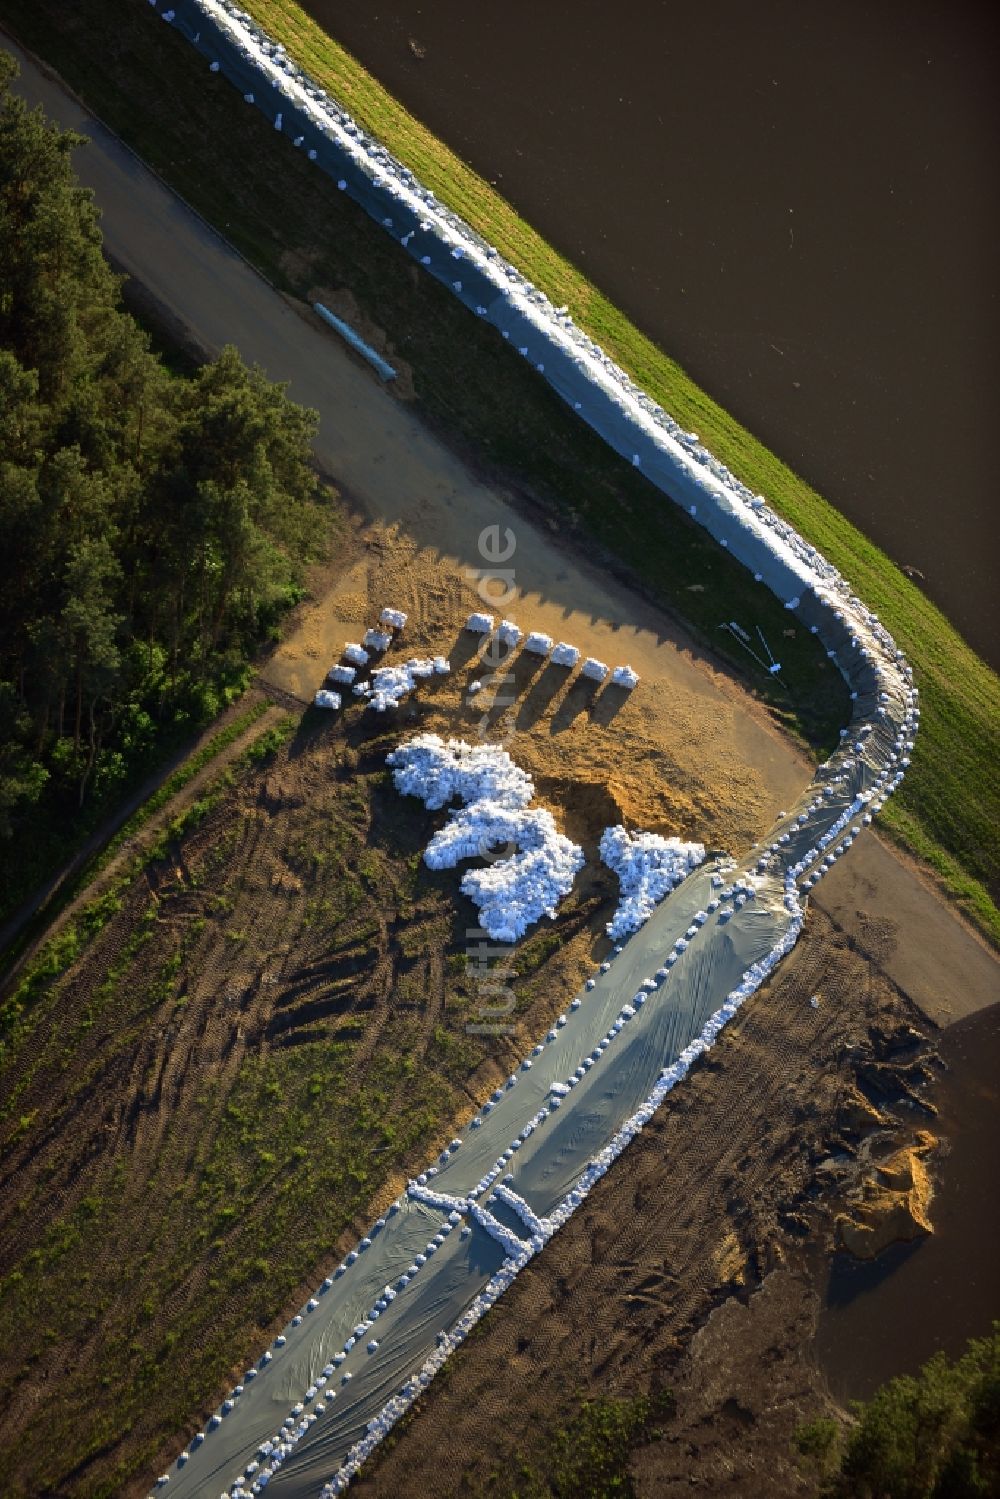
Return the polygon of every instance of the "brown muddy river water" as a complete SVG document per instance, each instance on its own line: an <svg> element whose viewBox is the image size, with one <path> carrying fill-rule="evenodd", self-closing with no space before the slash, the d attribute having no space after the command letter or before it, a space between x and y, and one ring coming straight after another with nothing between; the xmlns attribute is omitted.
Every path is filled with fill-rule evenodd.
<svg viewBox="0 0 1000 1499"><path fill-rule="evenodd" d="M999 8L965 0L840 0L835 6L806 0L722 0L692 7L656 0L511 0L484 6L461 0L300 0L308 11L421 119L497 188L699 382L900 563L919 568L927 592L993 666L1000 665L997 619L998 501L994 477L1000 349L996 266L1000 203L997 185Z"/></svg>
<svg viewBox="0 0 1000 1499"><path fill-rule="evenodd" d="M913 1371L941 1348L952 1358L963 1352L967 1338L985 1335L1000 1312L1000 1195L997 1191L997 1118L1000 1105L1000 1005L949 1026L940 1039L939 1050L948 1069L933 1096L941 1112L937 1120L923 1121L941 1138L943 1154L935 1166L937 1185L930 1212L936 1233L913 1245L890 1248L872 1264L861 1264L840 1253L834 1259L817 1337L817 1354L835 1397L867 1399L884 1379Z"/></svg>

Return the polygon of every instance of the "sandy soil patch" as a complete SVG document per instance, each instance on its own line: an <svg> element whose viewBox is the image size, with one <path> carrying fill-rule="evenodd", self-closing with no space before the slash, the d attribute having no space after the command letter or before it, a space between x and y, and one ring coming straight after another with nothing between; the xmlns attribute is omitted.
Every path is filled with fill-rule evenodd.
<svg viewBox="0 0 1000 1499"><path fill-rule="evenodd" d="M762 835L781 806L796 795L809 776L808 760L751 711L726 676L698 663L632 602L633 621L595 618L588 610L569 610L534 592L519 592L502 610L522 626L564 639L613 666L628 661L642 677L634 692L598 685L518 651L498 671L481 660L482 643L462 628L470 611L484 607L476 578L461 570L454 559L420 545L400 525L376 525L359 529L351 562L338 557L336 577L320 581L315 602L307 606L265 669L264 682L307 703L348 640L359 640L385 603L404 609L411 616L405 632L386 659L392 663L413 654L447 653L453 665L453 677L401 705L397 719L421 729L500 742L535 779L542 801L568 808L570 835L574 821L605 826L623 819L633 826L686 835L735 853ZM483 691L470 697L468 686L482 681Z"/></svg>

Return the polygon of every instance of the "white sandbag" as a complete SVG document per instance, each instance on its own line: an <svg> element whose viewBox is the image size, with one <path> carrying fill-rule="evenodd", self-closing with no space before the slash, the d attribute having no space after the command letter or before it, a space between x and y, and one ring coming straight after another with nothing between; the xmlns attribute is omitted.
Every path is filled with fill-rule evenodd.
<svg viewBox="0 0 1000 1499"><path fill-rule="evenodd" d="M638 674L627 664L614 668L610 679L613 685L631 690L638 684L639 679Z"/></svg>
<svg viewBox="0 0 1000 1499"><path fill-rule="evenodd" d="M369 661L369 654L360 644L354 643L347 643L344 648L343 655L347 661L356 666L366 666Z"/></svg>
<svg viewBox="0 0 1000 1499"><path fill-rule="evenodd" d="M515 622L507 619L502 619L497 630L497 637L500 643L512 648L517 646L521 641L523 632Z"/></svg>
<svg viewBox="0 0 1000 1499"><path fill-rule="evenodd" d="M553 664L570 668L574 667L579 660L581 653L577 648L561 641L553 648L550 659Z"/></svg>
<svg viewBox="0 0 1000 1499"><path fill-rule="evenodd" d="M356 668L351 666L338 665L332 667L327 674L327 680L333 682L344 684L350 684L354 682L356 675Z"/></svg>
<svg viewBox="0 0 1000 1499"><path fill-rule="evenodd" d="M540 632L530 632L527 637L524 644L524 649L527 653L545 657L552 649L554 643L552 637Z"/></svg>
<svg viewBox="0 0 1000 1499"><path fill-rule="evenodd" d="M594 658L588 657L584 662L581 668L581 673L584 677L602 683L609 673L608 665Z"/></svg>
<svg viewBox="0 0 1000 1499"><path fill-rule="evenodd" d="M387 651L392 643L392 637L389 633L372 628L365 632L364 645L377 652Z"/></svg>
<svg viewBox="0 0 1000 1499"><path fill-rule="evenodd" d="M382 609L380 616L380 622L396 630L402 630L407 623L408 615L404 612L389 607Z"/></svg>
<svg viewBox="0 0 1000 1499"><path fill-rule="evenodd" d="M487 614L474 612L468 616L465 628L468 632L486 635L492 633L494 626L494 617Z"/></svg>
<svg viewBox="0 0 1000 1499"><path fill-rule="evenodd" d="M316 694L314 698L314 706L322 709L335 710L341 708L341 698L339 694L325 689L320 689Z"/></svg>

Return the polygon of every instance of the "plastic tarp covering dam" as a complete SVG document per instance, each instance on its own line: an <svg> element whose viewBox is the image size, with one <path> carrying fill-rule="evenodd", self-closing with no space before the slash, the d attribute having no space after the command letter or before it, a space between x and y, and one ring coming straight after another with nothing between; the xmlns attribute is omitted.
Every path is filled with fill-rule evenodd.
<svg viewBox="0 0 1000 1499"><path fill-rule="evenodd" d="M817 635L851 687L855 711L833 755L760 846L737 866L701 866L669 894L644 925L591 980L532 1053L432 1168L417 1179L255 1363L159 1485L184 1496L337 1493L521 1268L569 1216L678 1080L791 947L802 925L802 898L873 817L904 774L920 714L911 671L883 626L824 558L628 379L593 342L362 130L241 12L216 0L150 1L204 56L287 136L478 316L489 320L602 437L699 522Z"/></svg>

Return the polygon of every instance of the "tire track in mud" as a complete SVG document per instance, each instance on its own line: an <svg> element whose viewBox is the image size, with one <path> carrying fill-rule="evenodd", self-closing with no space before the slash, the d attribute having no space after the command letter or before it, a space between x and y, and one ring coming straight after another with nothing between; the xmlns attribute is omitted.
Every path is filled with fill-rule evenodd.
<svg viewBox="0 0 1000 1499"><path fill-rule="evenodd" d="M67 1259L58 1253L32 1294L36 1327L0 1330L0 1422L13 1439L45 1425L51 1439L34 1453L24 1440L0 1459L0 1485L66 1488L60 1453L75 1453L73 1487L85 1492L145 1441L162 1442L165 1410L173 1431L219 1378L220 1328L243 1350L261 1343L272 1315L253 1311L255 1286L217 1271L274 1238L271 1220L282 1222L283 1243L313 1244L319 1227L325 1257L350 1235L341 1205L284 1192L289 1168L283 1157L239 1186L239 1214L230 1219L214 1187L205 1192L206 1168L237 1142L241 1126L227 1124L229 1106L247 1111L243 1078L260 1079L279 1052L302 1074L328 1038L336 1037L346 1060L338 1090L346 1103L382 1076L385 1118L410 1108L408 1079L385 1065L403 1043L428 1079L423 1097L442 1115L434 1127L446 1138L478 1087L434 1049L454 979L444 961L458 923L448 882L426 876L414 897L412 859L423 835L392 793L362 782L382 765L382 749L307 728L268 764L250 768L205 818L137 876L117 911L33 1013L22 1095L2 1129L8 1146L18 1111L38 1111L38 1123L4 1152L0 1180L0 1274L18 1266L63 1225L85 1249L73 1293L63 1296ZM152 1395L172 1357L163 1338L176 1331L183 1341L182 1365L211 1367L182 1410L175 1409L177 1376ZM109 1368L121 1385L122 1427L91 1446L84 1436L101 1420ZM534 1031L557 980L541 983L523 1025ZM498 1074L507 1048L486 1049L485 1076ZM577 939L586 940L594 904L572 919ZM349 1215L359 1222L370 1209L367 1187ZM403 1163L387 1163L387 1177L398 1185ZM199 796L205 780L184 788L187 802ZM47 1317L55 1333L49 1343L38 1338ZM156 820L164 824L179 812L175 801ZM55 1478L41 1476L51 1453Z"/></svg>
<svg viewBox="0 0 1000 1499"><path fill-rule="evenodd" d="M816 1162L842 1145L841 1107L857 1087L857 1069L871 1032L909 1034L915 1018L911 1005L866 956L837 936L827 918L814 910L802 939L774 979L745 1007L579 1209L507 1292L499 1316L491 1313L449 1362L449 1378L434 1382L406 1422L403 1440L379 1448L351 1490L385 1499L405 1491L447 1496L490 1490L527 1453L543 1472L550 1434L574 1416L584 1400L669 1387L690 1335L717 1305L733 1296L745 1302L770 1271L791 1261L800 1241L789 1217L813 1209ZM728 1267L720 1251L735 1235L738 1265Z"/></svg>

